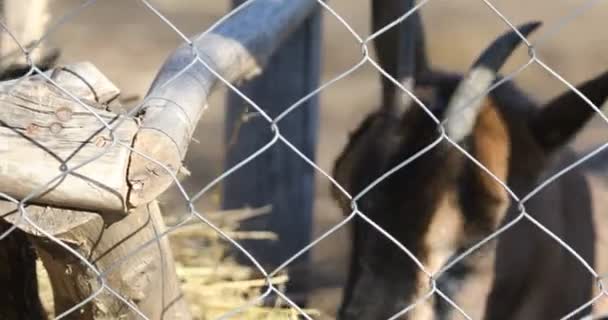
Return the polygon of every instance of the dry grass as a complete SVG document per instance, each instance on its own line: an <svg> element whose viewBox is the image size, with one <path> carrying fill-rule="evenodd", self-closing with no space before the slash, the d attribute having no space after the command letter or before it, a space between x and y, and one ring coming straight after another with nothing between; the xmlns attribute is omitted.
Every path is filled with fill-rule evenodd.
<svg viewBox="0 0 608 320"><path fill-rule="evenodd" d="M257 278L258 272L252 267L238 264L231 254L232 246L215 231L201 223L197 222L183 227L173 233L170 239L173 247L177 265L177 272L179 277L183 282L182 288L195 317L202 320L217 318L242 306L246 305L260 295L266 288L266 281L262 278ZM236 231L241 221L269 212L269 206L257 209L247 209L207 214L211 221L225 232L234 240L245 239L276 240L276 235L266 231L246 232ZM235 316L236 319L298 319L297 311L291 308L278 305L274 307L265 307L257 306L248 308L242 313ZM271 279L273 284L280 288L288 282L287 274L280 274ZM308 310L310 315L318 314L312 310Z"/></svg>

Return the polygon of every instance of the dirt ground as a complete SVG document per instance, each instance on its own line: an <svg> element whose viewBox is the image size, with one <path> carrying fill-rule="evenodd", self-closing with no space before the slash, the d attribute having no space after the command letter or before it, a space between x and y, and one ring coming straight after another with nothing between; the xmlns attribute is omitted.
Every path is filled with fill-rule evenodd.
<svg viewBox="0 0 608 320"><path fill-rule="evenodd" d="M127 94L144 95L163 61L181 41L180 37L139 1L108 0L95 2L57 29L48 40L63 50L62 61L66 63L88 60L96 65ZM577 83L602 71L608 64L608 35L605 31L605 20L608 13L608 3L596 1L594 7L560 28L562 20L582 8L590 1L574 0L496 0L492 3L516 25L533 19L542 20L546 24L531 40L541 40L537 47L540 58L570 82ZM482 0L441 1L432 0L422 10L427 32L428 50L433 64L452 70L464 70L489 41L508 27ZM322 168L329 171L338 152L346 141L348 132L354 128L368 111L376 107L379 101L379 87L377 73L367 65L321 93L320 132L316 163ZM196 136L199 143L192 146L187 157L187 164L193 176L185 183L188 190L198 190L222 172L223 90L218 90L199 125ZM188 36L203 31L226 12L229 1L155 0L150 2ZM355 40L339 22L329 14L324 14L322 83L342 73L358 61L360 51ZM339 283L343 280L348 250L344 249L348 242L344 230L340 230L330 240L321 242L313 251L316 272ZM542 101L564 90L565 86L538 66L533 65L516 78L517 82ZM318 176L315 209L315 234L319 235L341 219L341 214L328 196L328 181ZM361 36L369 34L369 1L353 0L334 0L329 2ZM332 315L339 301L340 286L317 289L310 305ZM577 146L587 146L591 143L606 140L607 125L595 120L577 142ZM79 7L82 1L70 0L58 0L53 3L53 20ZM521 48L504 69L505 74L526 62L527 51ZM200 205L206 208L217 208L217 198L210 197Z"/></svg>

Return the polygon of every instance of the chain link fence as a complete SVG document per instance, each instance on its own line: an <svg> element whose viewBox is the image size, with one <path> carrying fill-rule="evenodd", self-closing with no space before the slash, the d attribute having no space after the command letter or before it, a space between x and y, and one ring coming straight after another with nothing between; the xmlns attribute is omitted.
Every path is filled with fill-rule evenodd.
<svg viewBox="0 0 608 320"><path fill-rule="evenodd" d="M78 303L56 315L56 319L75 317L91 301L108 295L121 301L125 307L143 319L154 318L141 311L136 301L124 297L123 288L113 288L108 281L110 272L149 247L160 246L161 239L195 221L199 221L210 227L249 259L266 281L266 289L248 303L232 310L220 318L238 318L241 312L262 302L272 295L278 296L298 312L299 316L308 319L314 318L289 298L272 280L291 265L294 261L355 219L361 219L397 245L405 255L413 260L431 284L430 291L390 318L397 319L431 298L445 300L462 318L473 318L436 285L439 276L489 242L497 238L516 225L528 221L537 226L537 232L546 234L580 262L594 278L598 289L592 299L561 319L582 319L581 311L608 295L604 283L604 276L572 248L566 239L561 239L529 213L526 204L547 187L608 147L607 143L584 155L549 177L527 194L517 194L511 190L509 185L448 136L443 129L449 119L443 121L433 118L442 133L436 140L376 179L359 194L350 194L326 171L292 144L281 132L282 121L305 102L365 66L371 66L391 81L430 115L432 111L399 81L391 77L372 57L371 42L386 31L397 26L432 1L428 0L419 1L414 8L379 31L364 37L359 34L350 26L349 21L332 8L332 2L316 1L272 1L250 0L231 10L204 32L193 39L188 37L151 2L140 0L146 9L157 17L185 43L180 63L168 67L166 73L158 77L149 94L138 106L115 118L75 93L73 88L67 88L52 74L38 67L31 55L55 29L77 16L81 10L93 4L95 0L86 2L57 20L33 45L22 43L7 25L1 25L5 32L9 34L29 65L29 72L20 79L3 83L2 91L5 98L22 89L31 75L57 88L62 96L79 106L72 114L84 113L93 115L106 140L98 150L84 159L64 161L59 174L18 197L0 191L0 198L12 204L17 212L11 220L13 226L0 233L0 244L19 228L26 229L60 247L81 265L97 281L98 286ZM429 270L422 261L358 208L358 201L371 190L401 169L435 148L440 143L449 143L501 185L519 209L518 216L460 254L439 270ZM238 241L194 207L194 203L227 178L277 144L284 144L348 198L353 211L343 219L273 270L267 270ZM30 204L39 204L38 198L42 197L71 175L79 175L82 169L94 163L117 149L134 154L159 168L178 189L189 212L185 219L163 230L155 230L154 237L141 242L138 246L109 263L101 270L96 261L61 238L55 230L49 231L38 213L30 213ZM238 26L240 21L244 27L263 27L267 22L246 13L264 5L281 19L297 16L293 23L300 21L316 8L329 15L346 28L361 48L361 58L353 67L326 82L285 109L277 116L270 116L265 109L240 91L234 82L248 77L251 73L232 69L216 62L240 64L244 70L251 64L253 69L261 67L243 57L248 55L219 42L215 44L213 61L208 60L210 45L201 50L201 39L211 41L215 31L232 20L232 26ZM188 193L179 180L175 168L168 165L166 159L157 159L156 155L148 154L124 138L120 130L121 126L129 126L131 121L145 110L169 106L175 110L194 109L206 104L207 97L215 87L216 82L241 97L247 107L265 120L273 138L264 146L194 193ZM608 122L601 109L550 66L536 53L535 47L585 12L594 8L599 1L590 1L580 4L579 8L553 25L546 26L536 42L531 42L519 34L528 49L530 60L473 100L486 95L504 83L512 80L533 65L541 68L573 91L591 107L603 121ZM175 84L189 85L179 79L200 71L204 72L207 92L193 94L203 96L190 100L158 102L160 97L172 96ZM478 5L487 7L506 25L515 31L515 26L491 1L481 0ZM181 160L186 147L168 150ZM19 169L0 167L1 175L8 176ZM13 146L0 140L0 156ZM67 207L79 208L77 196ZM191 137L193 128L187 128L187 132L178 138ZM187 116L203 111L180 111ZM284 37L289 30L274 33ZM183 106L182 102L193 102L194 106ZM187 89L202 89L191 84ZM26 129L16 131L28 136ZM179 70L171 69L177 65L183 66ZM94 210L94 205L82 209ZM48 100L48 105L59 102ZM269 29L283 25L277 23ZM154 199L143 199L142 203ZM37 147L44 148L44 143Z"/></svg>

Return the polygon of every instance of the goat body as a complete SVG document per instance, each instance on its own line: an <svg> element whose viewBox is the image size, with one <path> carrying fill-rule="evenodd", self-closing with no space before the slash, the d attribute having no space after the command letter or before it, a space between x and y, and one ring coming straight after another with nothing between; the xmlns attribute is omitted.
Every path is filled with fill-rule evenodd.
<svg viewBox="0 0 608 320"><path fill-rule="evenodd" d="M541 107L511 82L503 83L487 94L487 89L498 80L497 71L521 40L515 31L504 33L484 51L467 74L461 75L432 70L425 63L423 34L419 16L415 15L374 39L380 65L392 79L383 77L383 100L380 109L369 115L355 131L335 163L333 174L339 184L357 200L351 203L336 187L331 192L346 214L359 213L352 226L353 248L348 279L338 319L412 319L447 318L454 307L445 299L451 297L458 302L474 277L485 277L487 297L475 297L474 318L497 320L559 319L592 300L594 277L569 250L574 250L587 265L596 266L596 244L591 187L584 166L570 171L525 201L518 201L578 157L565 146L595 113L575 92L567 92ZM373 0L373 30L379 30L414 7L414 0ZM577 87L595 105L601 105L608 94L608 72ZM453 265L450 260L509 223L509 228L493 241ZM423 100L426 111L395 86L396 82L410 92L424 91L428 93ZM538 22L517 27L524 37L538 27ZM443 133L435 119L448 119ZM542 229L547 229L564 243L559 243ZM425 296L434 292L435 306ZM433 289L435 285L445 296L440 298ZM375 181L390 170L382 181Z"/></svg>

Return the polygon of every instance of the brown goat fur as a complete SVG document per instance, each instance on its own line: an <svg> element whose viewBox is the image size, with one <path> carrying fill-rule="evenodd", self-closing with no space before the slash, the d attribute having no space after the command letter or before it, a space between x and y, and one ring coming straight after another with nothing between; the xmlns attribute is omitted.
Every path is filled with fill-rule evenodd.
<svg viewBox="0 0 608 320"><path fill-rule="evenodd" d="M455 192L459 194L451 205L459 211L464 221L461 229L448 232L461 234L458 242L452 244L451 253L461 252L495 231L499 224L507 222L519 215L518 206L497 181L444 141L436 147L393 174L360 199L358 209L399 241L424 263L429 263L434 252L429 252L428 242L440 242L445 235L427 234L435 218L446 219L439 211L442 197ZM485 319L552 319L566 314L591 299L592 277L566 250L528 221L522 221L502 235L496 248L496 277L487 304ZM537 143L528 125L538 115L533 105L507 105L513 92L522 93L511 84L498 88L482 107L471 138L471 155L518 195L525 195L546 178L573 161L573 154L568 149L547 151ZM411 123L401 123L402 134L380 114L371 115L355 133L336 163L334 173L337 180L349 193L355 195L376 178L430 143L437 137L434 124L418 110L410 110L414 114L403 118L418 118ZM347 286L345 305L358 306L352 315L359 319L383 319L395 314L416 296L420 296L419 285L426 278L403 252L376 230L360 219L354 221L355 247L351 264L351 281L363 267L354 264L371 264L370 271L379 268L368 282L373 288L367 288L361 292L372 292L385 283L404 283L401 290L390 291L383 295L377 292L369 296L381 296L384 303L395 301L395 306L379 305L383 315L365 315L365 301L349 302L356 288ZM526 205L529 214L573 247L590 264L594 263L594 232L588 195L588 187L580 172L573 171L529 200ZM334 189L334 195L340 199L345 213L351 214L350 204ZM387 142L396 137L410 141L398 143L396 147ZM567 220L578 227L571 229L557 225ZM577 187L564 197L563 184ZM525 292L542 297L535 300L525 299ZM599 77L595 81L603 81L608 89L608 77ZM552 276L553 287L546 287L546 280ZM368 262L363 261L366 252L373 253ZM587 108L581 100L574 108ZM475 264L475 256L462 264ZM559 307L553 305L555 298L562 302ZM564 200L577 202L575 208ZM574 280L564 281L564 273ZM534 278L533 273L541 273L543 277ZM404 284L409 281L413 283L410 289Z"/></svg>

